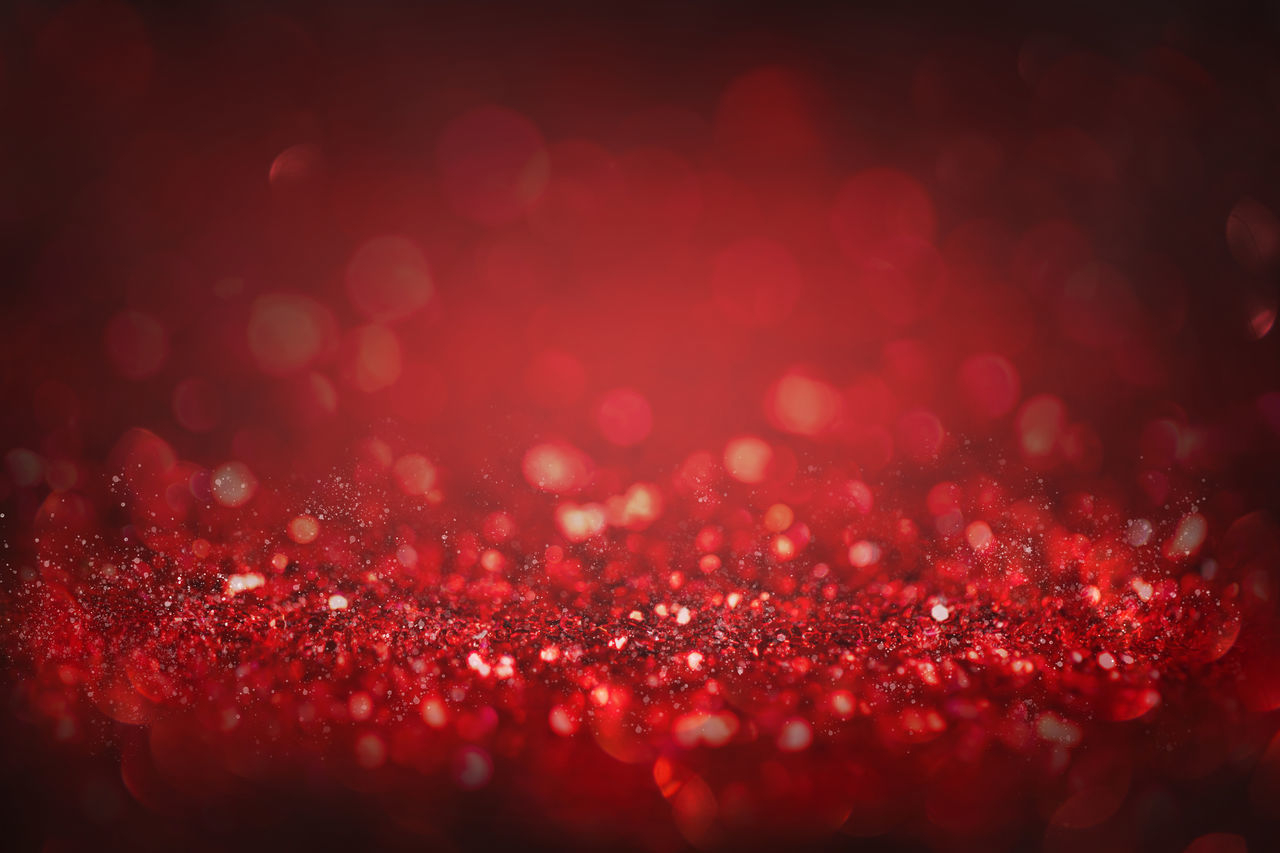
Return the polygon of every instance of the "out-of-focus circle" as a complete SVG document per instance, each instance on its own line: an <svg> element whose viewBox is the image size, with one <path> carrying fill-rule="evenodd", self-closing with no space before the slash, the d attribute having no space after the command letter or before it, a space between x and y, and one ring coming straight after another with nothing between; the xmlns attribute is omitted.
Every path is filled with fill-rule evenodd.
<svg viewBox="0 0 1280 853"><path fill-rule="evenodd" d="M773 448L761 438L754 436L742 436L729 441L725 449L723 459L725 469L729 475L740 482L750 484L760 483L766 478L769 466L773 459L774 453Z"/></svg>
<svg viewBox="0 0 1280 853"><path fill-rule="evenodd" d="M258 489L258 481L247 465L237 461L232 461L221 465L213 471L211 479L211 489L214 500L223 506L233 508L239 507L250 501Z"/></svg>
<svg viewBox="0 0 1280 853"><path fill-rule="evenodd" d="M355 252L347 266L345 280L347 291L353 303L364 315L377 322L391 322L411 315L428 303L433 293L433 281L429 265L421 250L408 238L390 235L373 238L366 242Z"/></svg>
<svg viewBox="0 0 1280 853"><path fill-rule="evenodd" d="M564 442L545 442L531 447L524 456L522 467L526 479L534 488L553 493L566 493L574 491L585 485L590 475L590 460L578 449Z"/></svg>
<svg viewBox="0 0 1280 853"><path fill-rule="evenodd" d="M596 423L604 437L612 443L624 447L636 445L648 437L653 425L652 410L646 398L636 390L629 388L616 388L606 393L601 399L596 409Z"/></svg>
<svg viewBox="0 0 1280 853"><path fill-rule="evenodd" d="M734 79L720 98L715 117L715 140L724 150L747 166L764 163L775 169L780 164L808 163L822 151L822 137L818 129L817 110L820 100L816 85L798 72L777 65L752 70Z"/></svg>
<svg viewBox="0 0 1280 853"><path fill-rule="evenodd" d="M332 317L327 308L309 297L300 294L275 293L264 295L256 299L251 307L247 333L249 349L258 367L265 373L275 376L285 376L306 368L321 354L336 328Z"/></svg>
<svg viewBox="0 0 1280 853"><path fill-rule="evenodd" d="M936 461L941 452L946 433L942 424L936 415L927 410L917 409L903 414L898 421L896 433L897 444L907 458L919 465Z"/></svg>
<svg viewBox="0 0 1280 853"><path fill-rule="evenodd" d="M392 470L393 476L402 491L407 495L416 496L426 495L436 485L437 475L435 467L424 455L411 453L402 456L395 461Z"/></svg>
<svg viewBox="0 0 1280 853"><path fill-rule="evenodd" d="M1241 266L1253 272L1264 272L1273 268L1280 257L1280 220L1269 208L1252 198L1242 198L1232 209L1226 222L1226 239L1232 255Z"/></svg>
<svg viewBox="0 0 1280 853"><path fill-rule="evenodd" d="M288 534L291 540L298 544L308 544L314 541L320 534L320 523L313 515L304 514L295 517L288 524Z"/></svg>
<svg viewBox="0 0 1280 853"><path fill-rule="evenodd" d="M1066 425L1066 410L1061 400L1051 395L1043 394L1034 397L1024 403L1017 416L1016 426L1023 455L1029 461L1048 459L1055 453Z"/></svg>
<svg viewBox="0 0 1280 853"><path fill-rule="evenodd" d="M175 387L172 400L172 406L175 418L185 428L193 432L204 432L216 427L221 418L221 407L217 391L211 383L199 377L189 377L184 379Z"/></svg>
<svg viewBox="0 0 1280 853"><path fill-rule="evenodd" d="M967 405L979 417L985 419L996 419L1012 411L1017 402L1020 391L1020 381L1016 370L1010 362L1002 356L988 353L971 356L961 364L958 374L960 389Z"/></svg>
<svg viewBox="0 0 1280 853"><path fill-rule="evenodd" d="M898 240L907 239L931 243L935 237L936 216L932 200L916 180L903 172L886 168L863 171L846 181L839 191L831 211L831 227L841 249L853 260L863 262L868 255Z"/></svg>
<svg viewBox="0 0 1280 853"><path fill-rule="evenodd" d="M797 372L790 372L774 383L766 394L765 413L773 424L784 431L798 435L815 436L827 430L837 419L841 411L842 401L840 393L830 384Z"/></svg>
<svg viewBox="0 0 1280 853"><path fill-rule="evenodd" d="M558 350L544 350L529 363L524 372L525 389L533 401L546 408L562 408L572 405L580 399L585 390L587 376L581 361L569 354Z"/></svg>
<svg viewBox="0 0 1280 853"><path fill-rule="evenodd" d="M268 172L268 180L273 191L286 191L304 184L315 177L323 166L323 157L318 146L308 143L300 143L286 148L274 158Z"/></svg>
<svg viewBox="0 0 1280 853"><path fill-rule="evenodd" d="M398 337L392 330L380 325L372 324L353 329L349 334L345 345L347 373L353 385L361 391L371 393L394 385L400 376L402 367L401 349Z"/></svg>
<svg viewBox="0 0 1280 853"><path fill-rule="evenodd" d="M465 218L483 225L497 225L518 219L539 199L549 180L549 158L543 138L535 125L522 115L503 107L485 106L471 110L450 123L442 133L436 150L436 160L446 194L456 211Z"/></svg>
<svg viewBox="0 0 1280 853"><path fill-rule="evenodd" d="M724 315L736 323L751 328L765 327L779 324L791 314L802 288L802 273L790 251L780 243L764 238L753 238L733 244L722 251L715 258L711 280L712 292L717 306Z"/></svg>
<svg viewBox="0 0 1280 853"><path fill-rule="evenodd" d="M156 374L161 369L168 355L168 344L165 329L158 320L149 314L127 309L115 315L107 326L105 340L108 356L118 373L128 379L141 380Z"/></svg>

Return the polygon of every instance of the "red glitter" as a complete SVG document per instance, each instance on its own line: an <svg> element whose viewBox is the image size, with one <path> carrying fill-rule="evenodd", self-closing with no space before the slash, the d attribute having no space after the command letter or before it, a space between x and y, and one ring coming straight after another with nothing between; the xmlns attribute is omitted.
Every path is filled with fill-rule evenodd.
<svg viewBox="0 0 1280 853"><path fill-rule="evenodd" d="M700 97L632 90L625 55L580 73L630 36L595 34L554 63L530 62L514 33L484 30L495 64L470 62L466 48L383 53L380 39L412 47L424 28L375 15L305 25L273 18L270 49L209 35L210 46L243 48L250 80L277 81L324 71L325 95L296 116L241 106L233 133L213 129L189 96L239 103L173 50L183 32L119 5L88 3L24 24L42 46L22 62L60 70L23 99L33 131L73 149L82 125L111 130L99 177L56 184L58 145L36 176L61 193L57 215L0 209L32 233L23 289L5 318L14 421L1 432L6 570L0 589L11 741L79 797L68 827L32 820L41 844L93 842L86 825L130 826L132 841L160 846L193 837L168 825L228 816L219 840L316 819L318 828L279 836L300 844L336 825L371 846L508 843L665 851L881 841L895 849L1243 849L1280 814L1277 488L1276 215L1233 156L1186 150L1191 127L1212 127L1208 71L1164 45L1123 66L1034 39L972 46L923 38L879 101L857 70L774 62L732 43L679 65L714 81ZM1164 198L1196 175L1218 181L1194 213L1168 213ZM991 76L1026 93L953 116L968 83L998 94ZM1214 801L1162 836L1152 826L1205 792L1229 792L1235 812ZM881 121L850 126L835 95L848 89ZM45 85L71 105L68 117L40 117ZM1244 278L1229 305L1196 282ZM64 284L89 272L105 279L102 294ZM109 23L113 49L87 50ZM109 239L83 230L110 221Z"/></svg>

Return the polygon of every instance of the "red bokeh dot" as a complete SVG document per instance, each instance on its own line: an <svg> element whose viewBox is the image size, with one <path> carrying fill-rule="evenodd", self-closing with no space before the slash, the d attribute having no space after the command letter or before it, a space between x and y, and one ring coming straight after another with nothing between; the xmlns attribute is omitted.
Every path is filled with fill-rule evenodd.
<svg viewBox="0 0 1280 853"><path fill-rule="evenodd" d="M726 317L746 327L765 327L779 324L790 315L798 299L802 284L801 271L790 251L777 242L762 238L754 238L733 244L718 254L714 263L711 281L713 295L717 306Z"/></svg>
<svg viewBox="0 0 1280 853"><path fill-rule="evenodd" d="M548 442L533 446L525 454L522 466L526 480L533 486L541 490L554 493L564 493L571 492L585 485L590 475L590 461L580 450L562 442Z"/></svg>
<svg viewBox="0 0 1280 853"><path fill-rule="evenodd" d="M472 110L451 122L442 133L436 150L436 160L446 194L456 211L465 218L482 225L497 225L518 219L536 202L546 188L549 177L549 157L541 134L531 121L512 110L495 106L484 106Z"/></svg>
<svg viewBox="0 0 1280 853"><path fill-rule="evenodd" d="M774 455L773 448L764 440L754 436L744 436L731 440L726 446L723 459L725 470L734 478L744 483L753 484L762 482L765 478Z"/></svg>
<svg viewBox="0 0 1280 853"><path fill-rule="evenodd" d="M275 376L285 376L306 368L320 355L335 332L335 324L327 308L309 297L298 294L275 293L259 297L252 305L247 331L249 349L258 367L265 373Z"/></svg>
<svg viewBox="0 0 1280 853"><path fill-rule="evenodd" d="M960 389L966 403L974 414L983 419L996 419L1012 411L1017 401L1020 390L1019 377L1013 365L1004 357L994 354L979 354L966 359L960 366L958 376Z"/></svg>
<svg viewBox="0 0 1280 853"><path fill-rule="evenodd" d="M600 401L596 409L596 423L602 434L610 442L625 447L636 445L648 437L653 425L652 411L646 398L636 390L629 388L617 388L606 393Z"/></svg>
<svg viewBox="0 0 1280 853"><path fill-rule="evenodd" d="M161 369L168 355L168 344L165 329L157 319L148 314L137 311L129 310L115 315L107 326L105 340L108 355L117 372L128 379L139 380L155 375Z"/></svg>
<svg viewBox="0 0 1280 853"><path fill-rule="evenodd" d="M364 315L378 322L394 321L409 316L425 305L431 298L433 291L433 281L428 263L421 250L408 238L397 236L381 236L367 241L353 255L346 269L345 282L350 299Z"/></svg>
<svg viewBox="0 0 1280 853"><path fill-rule="evenodd" d="M903 172L886 168L878 168L862 172L849 179L840 189L831 211L831 225L838 243L847 256L856 261L863 261L867 255L904 238L932 243L936 228L936 216L931 199L917 181Z"/></svg>

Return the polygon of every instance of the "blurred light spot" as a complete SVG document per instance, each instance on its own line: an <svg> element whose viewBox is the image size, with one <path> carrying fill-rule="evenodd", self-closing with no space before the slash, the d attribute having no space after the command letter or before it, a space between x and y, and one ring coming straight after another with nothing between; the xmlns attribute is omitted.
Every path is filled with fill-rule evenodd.
<svg viewBox="0 0 1280 853"><path fill-rule="evenodd" d="M580 451L570 445L560 442L549 442L533 446L525 454L522 467L525 478L530 485L547 492L558 493L571 492L585 485L590 475L590 460Z"/></svg>
<svg viewBox="0 0 1280 853"><path fill-rule="evenodd" d="M1244 268L1253 272L1264 272L1274 267L1280 255L1280 221L1270 209L1252 198L1243 198L1235 205L1229 215L1226 226L1226 237L1229 249L1237 262Z"/></svg>
<svg viewBox="0 0 1280 853"><path fill-rule="evenodd" d="M234 595L241 592L259 588L265 585L266 579L261 573L250 572L248 573L239 573L228 576L226 590L228 595Z"/></svg>
<svg viewBox="0 0 1280 853"><path fill-rule="evenodd" d="M364 315L377 322L391 322L408 317L427 304L433 293L433 282L429 265L421 250L408 238L397 236L381 236L367 241L353 255L346 269L345 284L352 302Z"/></svg>
<svg viewBox="0 0 1280 853"><path fill-rule="evenodd" d="M119 374L131 380L144 379L157 373L164 363L168 354L167 336L163 326L152 316L138 311L126 310L115 315L107 326L105 340L108 356Z"/></svg>
<svg viewBox="0 0 1280 853"><path fill-rule="evenodd" d="M289 537L297 544L308 544L314 541L319 535L320 527L318 520L314 516L304 514L291 519L288 528Z"/></svg>
<svg viewBox="0 0 1280 853"><path fill-rule="evenodd" d="M1172 536L1165 542L1164 553L1167 558L1173 560L1188 559L1197 553L1207 534L1208 528L1207 521L1204 516L1198 513L1192 513L1183 518Z"/></svg>
<svg viewBox="0 0 1280 853"><path fill-rule="evenodd" d="M813 83L795 71L778 67L765 67L752 70L734 79L721 97L715 116L715 132L718 145L741 161L745 167L764 163L773 168L784 163L810 164L823 148L817 120L818 94Z"/></svg>
<svg viewBox="0 0 1280 853"><path fill-rule="evenodd" d="M6 453L5 460L13 483L20 487L29 487L35 485L44 479L44 465L39 455L27 448L14 448Z"/></svg>
<svg viewBox="0 0 1280 853"><path fill-rule="evenodd" d="M1044 394L1031 398L1019 410L1016 423L1022 454L1030 461L1047 459L1055 452L1065 427L1066 415L1066 408L1059 399L1051 395Z"/></svg>
<svg viewBox="0 0 1280 853"><path fill-rule="evenodd" d="M941 452L946 433L941 422L932 412L925 410L916 410L906 413L900 418L897 425L896 437L899 446L907 458L918 464L925 464L936 460Z"/></svg>
<svg viewBox="0 0 1280 853"><path fill-rule="evenodd" d="M812 436L820 434L834 423L840 413L841 397L834 387L825 382L796 373L790 373L777 380L766 395L766 414L774 425L783 430L794 434Z"/></svg>
<svg viewBox="0 0 1280 853"><path fill-rule="evenodd" d="M217 426L221 418L221 408L215 387L206 380L198 377L188 377L177 384L173 392L172 405L175 418L184 428L193 432L205 432Z"/></svg>
<svg viewBox="0 0 1280 853"><path fill-rule="evenodd" d="M1013 409L1019 396L1020 384L1018 375L1012 364L1001 356L993 354L983 354L970 357L961 364L959 371L959 384L966 403L975 414L984 419L993 419L1001 417Z"/></svg>
<svg viewBox="0 0 1280 853"><path fill-rule="evenodd" d="M421 703L420 713L423 721L432 728L440 729L444 727L449 719L444 703L439 698L428 698Z"/></svg>
<svg viewBox="0 0 1280 853"><path fill-rule="evenodd" d="M849 547L848 555L851 565L857 568L866 568L877 563L880 558L880 550L878 546L868 540L859 540Z"/></svg>
<svg viewBox="0 0 1280 853"><path fill-rule="evenodd" d="M355 745L356 762L365 769L374 769L383 765L386 759L386 746L383 740L377 733L364 733L357 738Z"/></svg>
<svg viewBox="0 0 1280 853"><path fill-rule="evenodd" d="M779 749L786 752L798 752L807 749L812 741L812 729L806 720L798 718L793 718L784 723L778 735L777 742Z"/></svg>
<svg viewBox="0 0 1280 853"><path fill-rule="evenodd" d="M724 466L729 475L741 482L751 484L763 482L774 454L770 445L760 438L752 436L745 436L731 440L726 446L723 458Z"/></svg>
<svg viewBox="0 0 1280 853"><path fill-rule="evenodd" d="M275 376L285 376L307 367L322 351L335 328L333 318L326 308L311 298L298 294L266 294L255 300L251 309L247 332L249 348L258 366L263 372Z"/></svg>
<svg viewBox="0 0 1280 853"><path fill-rule="evenodd" d="M841 188L832 207L831 226L841 248L850 259L860 262L865 261L869 253L874 253L903 238L931 243L935 236L936 218L933 204L928 195L916 180L902 172L885 167L862 172L852 177Z"/></svg>
<svg viewBox="0 0 1280 853"><path fill-rule="evenodd" d="M356 388L368 394L391 386L399 379L402 369L401 350L398 336L391 330L381 325L367 325L351 330L346 341L348 375Z"/></svg>
<svg viewBox="0 0 1280 853"><path fill-rule="evenodd" d="M1252 337L1256 340L1262 340L1274 327L1278 311L1274 305L1258 305L1251 310L1249 318L1249 330Z"/></svg>
<svg viewBox="0 0 1280 853"><path fill-rule="evenodd" d="M464 746L455 754L453 764L453 777L458 785L465 790L476 790L485 786L491 779L493 772L493 765L492 760L487 752L477 746Z"/></svg>
<svg viewBox="0 0 1280 853"><path fill-rule="evenodd" d="M1146 545L1150 540L1153 533L1153 527L1150 521L1146 519L1135 519L1130 520L1126 528L1125 539L1128 544L1134 547L1140 547Z"/></svg>
<svg viewBox="0 0 1280 853"><path fill-rule="evenodd" d="M545 350L532 360L525 370L524 377L525 386L532 400L545 408L563 408L571 405L581 398L586 386L586 373L580 361L569 354L556 350Z"/></svg>
<svg viewBox="0 0 1280 853"><path fill-rule="evenodd" d="M596 422L603 436L614 444L625 447L636 445L645 439L651 431L653 423L652 412L646 398L636 390L628 388L617 388L606 393L596 408Z"/></svg>
<svg viewBox="0 0 1280 853"><path fill-rule="evenodd" d="M575 733L578 727L578 723L572 712L562 705L556 705L550 710L548 718L550 727L556 734L567 737Z"/></svg>
<svg viewBox="0 0 1280 853"><path fill-rule="evenodd" d="M214 470L211 479L211 489L214 499L221 505L232 508L242 506L254 496L258 486L258 482L249 468L242 463L233 461L223 464Z"/></svg>
<svg viewBox="0 0 1280 853"><path fill-rule="evenodd" d="M399 457L395 462L392 469L393 476L401 490L407 495L416 496L426 495L435 486L437 475L435 467L424 455L411 453Z"/></svg>
<svg viewBox="0 0 1280 853"><path fill-rule="evenodd" d="M763 238L753 238L736 243L721 251L715 258L711 278L712 293L717 306L728 319L750 328L765 327L779 324L790 315L798 299L802 286L802 274L790 251L779 243Z"/></svg>
<svg viewBox="0 0 1280 853"><path fill-rule="evenodd" d="M565 503L557 507L555 514L556 523L563 535L571 542L581 543L606 531L607 523L605 508L596 502L579 506L573 503Z"/></svg>
<svg viewBox="0 0 1280 853"><path fill-rule="evenodd" d="M318 146L308 143L301 143L288 147L274 158L268 172L269 184L274 191L286 190L301 185L314 178L321 169L323 158Z"/></svg>
<svg viewBox="0 0 1280 853"><path fill-rule="evenodd" d="M973 550L980 553L985 551L994 543L994 535L987 522L979 520L969 524L966 529L966 540Z"/></svg>
<svg viewBox="0 0 1280 853"><path fill-rule="evenodd" d="M456 211L465 218L484 225L495 225L512 221L523 215L545 190L549 179L549 157L542 136L534 124L514 111L496 106L484 106L472 110L451 122L442 133L436 152L436 160L446 194Z"/></svg>
<svg viewBox="0 0 1280 853"><path fill-rule="evenodd" d="M1249 849L1246 840L1243 836L1231 833L1217 832L1199 836L1186 847L1183 853L1248 853Z"/></svg>

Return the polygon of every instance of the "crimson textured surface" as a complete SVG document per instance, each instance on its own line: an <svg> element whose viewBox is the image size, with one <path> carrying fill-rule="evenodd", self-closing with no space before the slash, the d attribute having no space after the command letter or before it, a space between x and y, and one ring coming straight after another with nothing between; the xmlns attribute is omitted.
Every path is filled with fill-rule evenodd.
<svg viewBox="0 0 1280 853"><path fill-rule="evenodd" d="M592 849L1263 851L1280 827L1280 506L1280 382L1275 325L1280 264L1280 13L1261 5L906 12L832 7L513 5L218 4L201 9L85 0L6 8L0 47L0 219L5 262L0 483L3 757L9 840L19 849Z"/></svg>

